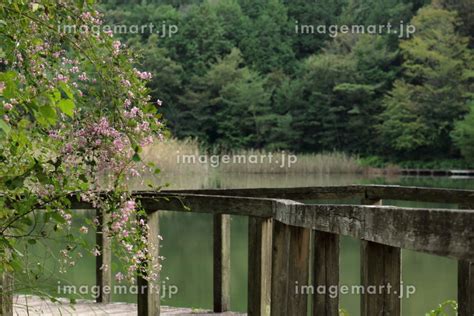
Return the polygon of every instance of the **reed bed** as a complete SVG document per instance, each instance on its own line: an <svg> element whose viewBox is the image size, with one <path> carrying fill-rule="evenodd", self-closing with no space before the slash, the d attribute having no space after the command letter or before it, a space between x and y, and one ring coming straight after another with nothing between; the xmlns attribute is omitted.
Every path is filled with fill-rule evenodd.
<svg viewBox="0 0 474 316"><path fill-rule="evenodd" d="M296 155L286 152L268 152L260 150L247 150L237 151L227 154L210 154L205 152L197 139L180 140L168 139L157 143L145 149L144 154L145 161L151 161L157 164L164 173L182 174L207 174L214 171L222 173L263 174L350 174L363 173L365 169L360 165L358 157L336 152L313 154L300 154Z"/></svg>

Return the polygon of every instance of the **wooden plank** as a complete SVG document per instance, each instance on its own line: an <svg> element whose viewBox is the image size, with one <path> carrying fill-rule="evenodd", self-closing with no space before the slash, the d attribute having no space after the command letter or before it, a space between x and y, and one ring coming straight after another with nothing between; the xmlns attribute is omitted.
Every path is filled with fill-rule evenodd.
<svg viewBox="0 0 474 316"><path fill-rule="evenodd" d="M289 275L290 243L291 236L290 231L290 226L274 220L273 238L272 245L273 243L272 258L272 274L271 297L271 308L272 316L286 316L287 314L290 294L289 283L288 285Z"/></svg>
<svg viewBox="0 0 474 316"><path fill-rule="evenodd" d="M361 281L364 291L361 298L361 316L368 316L378 315L385 316L395 316L401 314L401 301L398 294L400 286L401 264L401 249L366 241L361 241Z"/></svg>
<svg viewBox="0 0 474 316"><path fill-rule="evenodd" d="M474 202L474 190L469 190L438 188L415 187L411 186L385 185L353 185L349 186L305 187L281 188L258 188L236 189L175 190L162 192L169 193L187 193L213 195L232 196L260 197L301 200L334 199L348 198L362 195L370 199L386 199L428 202L453 203L466 202Z"/></svg>
<svg viewBox="0 0 474 316"><path fill-rule="evenodd" d="M211 196L191 194L167 194L152 192L142 192L135 195L137 199L145 209L150 211L161 210L205 213L220 214L230 214L259 217L263 217L267 218L273 216L273 205L276 202L270 199L265 199L241 197L217 196Z"/></svg>
<svg viewBox="0 0 474 316"><path fill-rule="evenodd" d="M275 220L273 235L272 274L272 282L271 309L272 315L306 315L308 304L308 294L300 290L308 287L309 280L310 230L302 228L289 226Z"/></svg>
<svg viewBox="0 0 474 316"><path fill-rule="evenodd" d="M218 215L214 215L214 234L213 238L214 242L213 274L214 286L213 290L214 312L224 312L230 310L230 246L231 246L230 239L230 215L216 214Z"/></svg>
<svg viewBox="0 0 474 316"><path fill-rule="evenodd" d="M255 188L233 189L216 189L182 190L175 190L163 191L164 194L197 194L225 196L264 198L274 198L283 199L304 200L327 199L335 199L348 198L366 194L363 186L321 186L319 187L303 187L281 188Z"/></svg>
<svg viewBox="0 0 474 316"><path fill-rule="evenodd" d="M474 315L474 263L463 260L458 261L458 312L460 316L469 316Z"/></svg>
<svg viewBox="0 0 474 316"><path fill-rule="evenodd" d="M309 229L298 227L290 227L290 254L288 274L289 289L291 289L288 304L288 315L307 315L308 307L308 293L303 293L299 290L304 286L309 286L309 272L310 250L310 240L311 230Z"/></svg>
<svg viewBox="0 0 474 316"><path fill-rule="evenodd" d="M103 210L97 208L96 213L98 223L96 235L96 246L101 253L96 258L96 284L99 290L99 294L96 300L99 303L111 303L111 292L103 289L112 289L112 275L111 271L112 257L111 243L110 239L107 235L107 224L110 220L110 215Z"/></svg>
<svg viewBox="0 0 474 316"><path fill-rule="evenodd" d="M339 254L340 250L339 239L339 235L317 231L314 231L313 278L313 282L312 282L314 289L312 315L338 315L339 311L339 297L331 297L329 290L331 288L339 288ZM318 286L324 286L324 294L318 294L315 288Z"/></svg>
<svg viewBox="0 0 474 316"><path fill-rule="evenodd" d="M275 214L275 219L291 226L297 226L356 238L383 244L390 246L417 251L458 259L474 261L474 212L469 210L408 208L387 206L343 205L291 205L279 204Z"/></svg>
<svg viewBox="0 0 474 316"><path fill-rule="evenodd" d="M428 202L451 203L457 204L458 203L465 203L474 202L474 191L470 190L451 189L441 188L412 187L404 186L369 185L368 185L364 186L366 190L366 197L370 199L381 199L400 200L413 201Z"/></svg>
<svg viewBox="0 0 474 316"><path fill-rule="evenodd" d="M13 292L14 280L13 275L9 272L3 272L0 276L1 276L0 283L0 315L5 316L13 316Z"/></svg>
<svg viewBox="0 0 474 316"><path fill-rule="evenodd" d="M149 212L146 219L148 226L148 253L152 255L153 260L146 263L149 269L159 276L152 281L148 281L141 277L137 277L137 283L140 290L137 297L138 315L149 316L160 316L160 287L159 272L160 268L159 255L159 248L160 244L159 233L159 211L154 212Z"/></svg>
<svg viewBox="0 0 474 316"><path fill-rule="evenodd" d="M470 316L474 315L474 262L465 260L459 260L458 263L458 312L460 316ZM474 209L474 203L461 203L459 206L460 209Z"/></svg>
<svg viewBox="0 0 474 316"><path fill-rule="evenodd" d="M264 218L249 217L249 232L248 275L248 313L250 316L255 315L270 315L271 293L271 275L272 237L273 221L271 218L263 219Z"/></svg>

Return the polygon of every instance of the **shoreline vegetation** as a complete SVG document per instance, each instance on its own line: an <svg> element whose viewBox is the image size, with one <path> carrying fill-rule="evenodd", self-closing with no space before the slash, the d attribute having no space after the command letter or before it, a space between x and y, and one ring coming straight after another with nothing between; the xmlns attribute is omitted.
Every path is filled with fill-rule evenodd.
<svg viewBox="0 0 474 316"><path fill-rule="evenodd" d="M271 152L260 150L238 150L227 153L219 153L213 150L206 149L199 140L190 138L182 140L173 138L157 142L145 148L143 154L145 162L153 162L158 164L164 173L183 173L202 174L214 172L256 174L352 174L385 175L413 174L426 175L449 175L449 170L468 170L474 168L463 161L454 160L442 161L403 161L398 163L388 162L378 157L362 157L339 152L293 154L285 151Z"/></svg>

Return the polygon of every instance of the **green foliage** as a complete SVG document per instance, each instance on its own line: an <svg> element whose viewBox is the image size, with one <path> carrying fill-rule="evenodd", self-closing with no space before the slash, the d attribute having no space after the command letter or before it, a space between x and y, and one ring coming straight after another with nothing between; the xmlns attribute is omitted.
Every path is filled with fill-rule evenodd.
<svg viewBox="0 0 474 316"><path fill-rule="evenodd" d="M411 22L417 27L417 32L414 37L400 44L405 60L403 64L403 79L395 81L394 87L384 101L385 110L381 117L383 121L380 127L382 142L388 152L404 155L408 157L432 150L442 153L449 153L451 149L451 144L449 136L454 126L454 122L467 112L466 104L469 90L466 71L473 62L472 55L467 46L467 39L456 34L455 30L456 22L456 15L451 12L430 7L424 7Z"/></svg>
<svg viewBox="0 0 474 316"><path fill-rule="evenodd" d="M458 305L456 301L452 300L449 300L442 303L435 309L425 314L427 315L424 316L442 316L457 315Z"/></svg>
<svg viewBox="0 0 474 316"><path fill-rule="evenodd" d="M415 160L424 155L439 159L458 158L459 154L450 135L455 123L466 114L472 80L472 54L467 45L467 39L458 34L470 35L469 1L436 0L431 7L428 0L320 0L317 5L308 1L248 0L191 1L157 0L127 2L105 0L106 18L115 24L177 24L179 32L170 37L152 37L148 34L131 34L124 36L130 45L142 52L146 65L155 76L149 85L153 96L164 100L163 112L174 135L180 138L198 137L210 147L230 148L255 147L270 150L282 149L301 152L340 151L381 156L389 160ZM326 34L296 34L295 25L361 24L366 25L391 23L396 28L402 20L406 26L412 17L417 30L412 38L401 42L397 34L364 35L340 33L335 39ZM236 51L240 51L238 61L231 61ZM462 18L462 24L456 19L456 13Z"/></svg>
<svg viewBox="0 0 474 316"><path fill-rule="evenodd" d="M465 116L463 120L456 122L455 127L451 135L452 138L455 144L460 150L464 158L469 162L474 163L474 103L471 103L470 112Z"/></svg>
<svg viewBox="0 0 474 316"><path fill-rule="evenodd" d="M138 249L143 249L147 241L141 235L145 228L138 223L136 217L142 211L131 198L127 185L130 168L140 160L141 147L160 133L162 126L143 80L149 78L149 73L137 71L130 61L136 57L124 48L121 42L104 33L62 31L57 25L85 26L90 29L100 24L100 17L94 9L94 1L68 1L59 6L57 1L49 0L34 1L10 0L0 3L0 274L5 271L21 271L23 276L35 276L26 283L28 287L41 280L42 276L37 265L32 265L28 246L43 240L56 238L62 242L60 271L74 264L78 249L90 252L97 249L88 248L84 241L71 231L72 218L71 199L81 198L93 203L94 207L115 215L109 223L109 236L121 244L131 244ZM119 247L116 255L130 264L130 254ZM117 214L127 213L127 219L117 224ZM126 236L116 233L139 226ZM103 196L98 191L105 188L112 192ZM142 267L134 266L142 275L146 273ZM89 228L83 227L83 234Z"/></svg>

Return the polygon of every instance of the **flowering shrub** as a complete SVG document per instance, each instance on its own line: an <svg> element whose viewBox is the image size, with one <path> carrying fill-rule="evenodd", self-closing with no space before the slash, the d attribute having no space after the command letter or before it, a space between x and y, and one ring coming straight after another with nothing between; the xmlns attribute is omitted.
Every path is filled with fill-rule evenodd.
<svg viewBox="0 0 474 316"><path fill-rule="evenodd" d="M114 39L112 34L88 31L101 24L101 15L93 9L93 1L89 0L4 0L0 6L0 272L21 269L21 254L16 247L22 239L34 244L40 238L46 238L50 232L63 232L66 246L59 254L65 267L74 264L73 253L81 242L75 237L76 233L86 234L90 227L82 226L79 232L71 232L72 215L70 197L73 193L109 214L105 229L107 234L118 243L117 253L127 264L128 272L116 274L118 280L125 278L133 279L137 274L153 279L158 267L147 267L142 263L150 258L146 248L147 225L140 216L143 212L139 204L132 198L126 181L153 167L140 164L140 155L142 148L161 136L163 129L158 112L160 101L152 102L145 84L152 76L134 68L135 58L120 41ZM88 26L81 32L70 34L61 31L60 25ZM102 249L94 248L86 249L95 255L99 255Z"/></svg>

